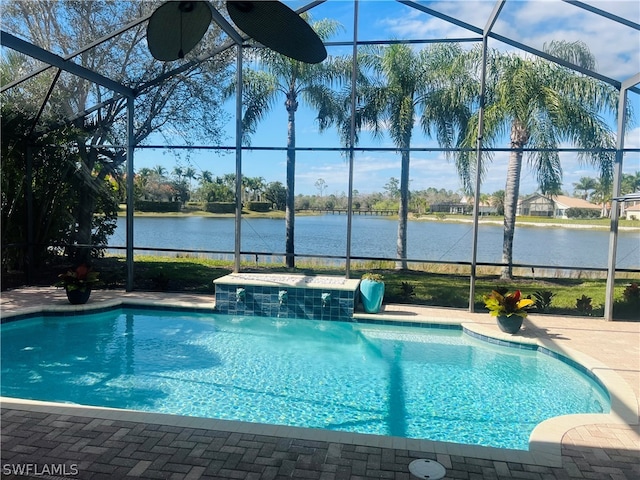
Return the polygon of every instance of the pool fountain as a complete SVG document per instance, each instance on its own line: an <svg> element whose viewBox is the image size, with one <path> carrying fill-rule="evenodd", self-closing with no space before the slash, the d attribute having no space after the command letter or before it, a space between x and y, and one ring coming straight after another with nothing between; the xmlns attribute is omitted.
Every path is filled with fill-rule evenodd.
<svg viewBox="0 0 640 480"><path fill-rule="evenodd" d="M282 318L292 318L334 320L350 320L353 316L360 280L334 276L319 276L283 274L234 273L214 280L215 289L216 311L225 314L260 316L276 316ZM243 290L242 300L239 299L239 290Z"/></svg>

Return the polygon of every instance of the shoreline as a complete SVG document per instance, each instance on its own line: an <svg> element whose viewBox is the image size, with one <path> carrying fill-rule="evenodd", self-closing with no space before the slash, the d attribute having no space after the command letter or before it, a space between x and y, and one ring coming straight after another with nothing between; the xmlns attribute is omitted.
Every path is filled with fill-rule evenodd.
<svg viewBox="0 0 640 480"><path fill-rule="evenodd" d="M570 224L566 223L544 222L533 222L525 220L519 221L516 217L516 226L545 227L581 229L590 229L609 230L611 225L584 224L580 223ZM427 218L421 217L419 218L413 218L410 220L423 221L428 221L448 223L473 223L473 219L453 218L449 218L441 220L437 218ZM487 220L480 218L479 220L479 224L503 226L503 222L498 220ZM618 230L631 231L640 231L640 226L618 226Z"/></svg>
<svg viewBox="0 0 640 480"><path fill-rule="evenodd" d="M567 223L559 222L538 222L526 220L521 220L516 217L516 226L543 228L547 227L552 228L587 229L610 230L610 224ZM179 217L233 218L236 214L217 214L201 211L195 211L191 212L160 213L146 212L136 212L133 218L140 217L172 218ZM433 215L427 215L415 216L410 214L408 221L427 222L456 223L464 223L468 224L473 223L473 218L461 218L453 217L439 218ZM243 211L242 216L252 218L284 219L284 212L272 212L264 213ZM482 216L479 220L479 225L491 225L502 226L504 221L496 219L488 219ZM622 226L618 225L618 231L640 231L640 226ZM311 212L296 212L296 216L315 216L326 215L329 213ZM392 220L397 220L397 215L383 217ZM118 218L126 216L125 212L118 212Z"/></svg>

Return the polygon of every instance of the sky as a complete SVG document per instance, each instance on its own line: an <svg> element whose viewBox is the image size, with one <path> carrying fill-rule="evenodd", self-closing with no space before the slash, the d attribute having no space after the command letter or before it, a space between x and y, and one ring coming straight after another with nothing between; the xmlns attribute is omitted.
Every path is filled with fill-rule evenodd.
<svg viewBox="0 0 640 480"><path fill-rule="evenodd" d="M509 0L505 4L493 31L538 49L551 40L585 41L596 58L598 72L618 80L625 80L640 72L640 32L569 4L555 0L539 0L531 1ZM480 38L477 34L396 2L379 0L360 0L358 14L358 40L462 38ZM323 193L340 195L348 192L348 162L339 152L298 151L296 155L296 194L313 195L321 194L315 183L320 179L324 180L326 187ZM356 153L353 170L353 188L361 193L382 192L391 177L400 178L400 154L393 152L368 151ZM432 187L453 191L461 191L461 184L453 164L440 152L412 152L410 164L410 190L420 190ZM253 150L242 153L242 170L244 176L264 178L266 182L278 181L286 185L286 165L285 152L281 150L261 151ZM301 147L337 147L341 144L334 129L319 134L314 113L301 102L296 117L296 146ZM494 1L459 0L444 2L419 2L443 13L460 18L464 22L483 28L494 6ZM286 146L287 124L283 97L252 136L252 146L282 148ZM345 28L330 41L349 41L353 39L354 26L353 1L330 0L311 10L312 19L334 18ZM235 172L235 153L199 152L192 154L188 164L183 158L181 165L191 166L198 172L208 170L216 176ZM598 177L597 170L577 160L575 153L561 153L564 183L562 188L570 194L574 191L573 185L582 177ZM482 194L504 189L508 152L496 152L488 165L481 189ZM591 0L586 3L640 24L640 4L634 0L615 1ZM161 165L171 172L177 163L172 151L140 150L136 152L136 169ZM640 95L629 93L629 99L634 111L625 140L625 148L640 148ZM229 114L229 121L225 127L225 145L235 146L234 103L232 99L225 107ZM538 188L534 174L525 164L521 177L521 194L533 193ZM359 147L394 148L388 134L377 140L364 132ZM623 173L640 172L640 152L625 154ZM411 147L421 148L438 147L437 143L415 128ZM349 54L351 47L328 47L329 55ZM516 50L496 40L489 40L489 47L507 51ZM301 1L286 1L294 9L307 4ZM615 118L605 118L615 131ZM497 147L508 148L506 137Z"/></svg>

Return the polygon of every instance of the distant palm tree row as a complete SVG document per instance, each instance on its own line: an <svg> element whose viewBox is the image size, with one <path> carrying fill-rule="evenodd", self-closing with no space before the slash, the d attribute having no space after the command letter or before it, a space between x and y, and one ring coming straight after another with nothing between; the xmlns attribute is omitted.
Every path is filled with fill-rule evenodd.
<svg viewBox="0 0 640 480"><path fill-rule="evenodd" d="M251 60L251 68L243 73L244 141L247 145L259 122L275 105L278 97L283 98L287 114L286 249L287 267L294 267L295 154L296 136L294 118L301 100L317 112L320 129L337 128L345 147L357 144L363 127L379 137L387 133L398 148L401 161L397 248L398 268L406 268L407 236L411 143L417 124L425 137L434 137L440 146L453 149L450 154L465 191L473 192L476 167L484 174L486 162L478 166L475 150L480 135L485 148L496 147L508 137L511 150L506 177L504 205L503 277L511 277L515 218L522 167L525 159L536 177L541 193L558 193L562 183L562 170L558 149L563 141L584 149L579 158L600 170L600 181L608 185L612 175L614 136L602 115L616 113L618 93L613 87L545 60L492 50L488 52L483 133L479 131L481 49L465 50L457 43L430 44L421 49L402 44L361 48L356 62L355 111L351 105L352 58L346 56L330 57L320 65L308 65L261 48ZM584 68L594 69L594 59L584 43L552 42L544 47L546 52ZM328 40L341 26L327 19L311 24L323 40ZM489 151L483 158L490 161L492 156ZM235 91L230 86L228 96Z"/></svg>

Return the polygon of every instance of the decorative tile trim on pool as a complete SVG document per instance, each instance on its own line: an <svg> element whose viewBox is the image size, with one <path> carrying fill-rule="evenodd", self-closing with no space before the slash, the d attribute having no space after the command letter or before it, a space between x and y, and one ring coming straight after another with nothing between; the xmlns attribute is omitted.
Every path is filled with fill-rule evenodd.
<svg viewBox="0 0 640 480"><path fill-rule="evenodd" d="M290 427L179 416L44 402L4 397L0 397L0 401L7 407L36 411L61 412L68 414L89 415L99 418L119 419L169 425L192 426L197 424L203 427L238 432L315 439L363 445L382 446L497 460L552 466L562 466L561 448L562 436L569 430L582 425L620 423L637 425L638 408L635 395L626 382L615 372L579 351L567 351L567 355L577 358L581 363L542 345L539 341L524 339L517 341L492 337L492 332L485 335L476 330L477 325L467 319L456 319L444 317L417 316L414 321L395 320L388 316L376 318L356 313L352 321L436 328L460 329L480 340L517 348L535 348L544 353L554 356L592 375L594 370L603 377L597 379L612 396L611 414L571 415L549 419L538 426L531 435L528 452L394 437L382 437L373 435L326 431L296 427ZM131 308L142 307L163 310L179 310L186 309L212 313L216 311L206 300L177 300L150 298L135 298L120 297L91 304L78 306L64 305L30 307L14 313L0 312L2 323L41 316L89 314L119 308Z"/></svg>
<svg viewBox="0 0 640 480"><path fill-rule="evenodd" d="M352 280L334 276L312 276L284 274L251 274L235 273L214 280L216 305L216 311L222 314L322 320L331 320L350 321L353 315L358 293L359 280Z"/></svg>
<svg viewBox="0 0 640 480"><path fill-rule="evenodd" d="M538 344L524 343L494 338L473 331L462 326L464 333L476 339L500 346L526 350L535 351L558 360L581 372L599 385L603 389L607 396L609 401L611 401L611 394L599 377L597 376L588 368L565 355L561 354Z"/></svg>

